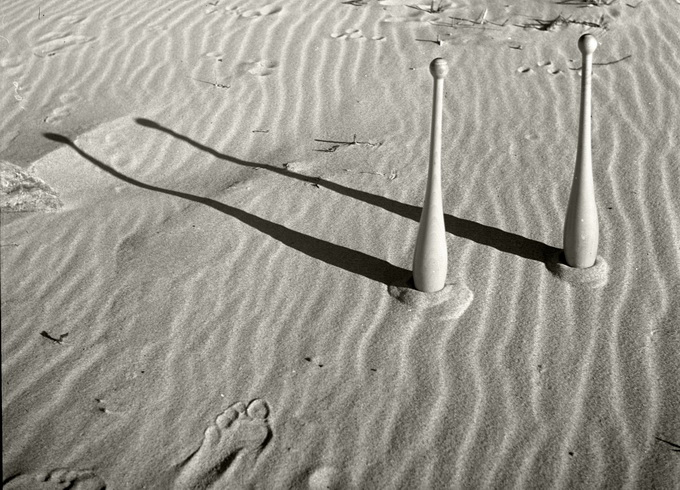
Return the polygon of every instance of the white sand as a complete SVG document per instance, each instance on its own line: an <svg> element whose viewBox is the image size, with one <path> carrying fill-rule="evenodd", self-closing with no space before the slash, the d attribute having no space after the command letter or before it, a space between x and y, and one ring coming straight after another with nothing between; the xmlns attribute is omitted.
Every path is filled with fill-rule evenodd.
<svg viewBox="0 0 680 490"><path fill-rule="evenodd" d="M213 2L106 0L25 2L6 0L0 6L0 158L27 171L34 189L55 190L64 206L55 212L2 213L2 366L3 480L8 488L201 488L214 480L214 488L673 488L680 476L680 380L680 118L680 4L665 0L619 1L597 7L534 1L488 2L486 17L478 2L443 3L439 14L408 6L408 0L329 1ZM600 223L599 254L608 266L604 285L572 280L555 265L575 160L580 80L577 38L589 31L601 42L595 57L593 69L593 163ZM410 271L426 177L432 81L427 65L437 56L449 60L444 109L443 162L449 281L460 302L424 298L404 285ZM571 20L547 31L524 26L561 15ZM482 25L450 18L486 19Z"/></svg>

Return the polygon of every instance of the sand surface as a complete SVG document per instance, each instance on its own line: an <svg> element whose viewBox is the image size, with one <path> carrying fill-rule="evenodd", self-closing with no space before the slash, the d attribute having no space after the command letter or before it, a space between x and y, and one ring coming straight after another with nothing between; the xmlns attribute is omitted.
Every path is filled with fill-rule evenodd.
<svg viewBox="0 0 680 490"><path fill-rule="evenodd" d="M3 482L7 488L283 488L677 488L680 472L680 7L677 0L617 0L590 7L579 1L471 1L411 4L406 0L326 1L49 0L36 2L0 1L0 153L5 187L20 193L2 212L2 426ZM593 78L593 159L604 276L588 283L556 269L576 153L581 59L576 40L587 31L598 39ZM432 94L431 59L448 60L443 133L443 182L449 285L444 292L425 297L407 286L427 174Z"/></svg>

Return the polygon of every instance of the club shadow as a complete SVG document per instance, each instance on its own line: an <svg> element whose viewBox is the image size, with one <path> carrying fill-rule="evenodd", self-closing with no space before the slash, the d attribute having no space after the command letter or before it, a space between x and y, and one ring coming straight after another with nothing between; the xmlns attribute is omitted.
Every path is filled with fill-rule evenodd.
<svg viewBox="0 0 680 490"><path fill-rule="evenodd" d="M85 152L67 137L53 133L43 133L44 138L69 146L81 156L96 166L119 180L143 189L168 195L205 205L234 218L251 227L273 238L283 244L308 256L347 271L387 285L399 285L404 284L411 272L393 265L381 259L295 231L273 222L261 218L237 208L222 203L216 200L156 186L139 181L121 173Z"/></svg>
<svg viewBox="0 0 680 490"><path fill-rule="evenodd" d="M161 131L189 144L196 148L209 154L216 158L246 167L262 169L307 183L311 183L328 189L348 197L379 207L408 219L419 222L421 213L421 207L407 204L387 198L351 188L316 177L307 176L292 172L287 169L259 163L245 161L226 154L221 153L194 140L148 119L136 118L135 121L142 126ZM538 241L496 228L451 215L445 215L445 228L448 233L500 251L531 260L543 262L551 271L554 265L555 258L561 250Z"/></svg>

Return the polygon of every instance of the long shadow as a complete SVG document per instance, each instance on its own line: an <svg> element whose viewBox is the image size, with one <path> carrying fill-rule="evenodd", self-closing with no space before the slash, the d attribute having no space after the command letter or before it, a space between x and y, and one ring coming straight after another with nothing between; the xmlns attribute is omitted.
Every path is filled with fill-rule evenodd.
<svg viewBox="0 0 680 490"><path fill-rule="evenodd" d="M347 271L387 285L404 284L411 272L370 255L306 235L248 213L244 211L209 198L197 196L183 192L166 189L138 181L121 173L98 160L81 149L65 136L52 133L43 133L44 137L50 140L67 145L93 164L111 175L125 182L140 188L173 196L205 205L232 217L288 246L313 258Z"/></svg>
<svg viewBox="0 0 680 490"><path fill-rule="evenodd" d="M421 214L421 207L405 204L391 199L350 188L316 177L312 177L299 174L275 166L245 161L219 152L172 130L147 119L138 118L134 120L142 126L162 131L203 151L219 159L231 162L242 166L267 170L284 176L320 186L344 195L384 209L388 211L418 222ZM486 246L527 259L544 262L548 267L560 250L538 241L526 238L500 229L450 215L444 215L446 232L467 239Z"/></svg>

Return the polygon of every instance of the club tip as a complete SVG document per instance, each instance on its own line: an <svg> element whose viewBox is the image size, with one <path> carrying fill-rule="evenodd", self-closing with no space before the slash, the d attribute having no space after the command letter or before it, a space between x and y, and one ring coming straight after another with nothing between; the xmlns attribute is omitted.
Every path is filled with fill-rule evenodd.
<svg viewBox="0 0 680 490"><path fill-rule="evenodd" d="M432 75L435 79L439 79L444 78L447 74L449 69L446 60L440 58L436 58L431 62L430 67L430 71Z"/></svg>
<svg viewBox="0 0 680 490"><path fill-rule="evenodd" d="M579 50L584 54L592 54L598 46L598 43L594 36L590 34L584 34L579 38L578 43Z"/></svg>

